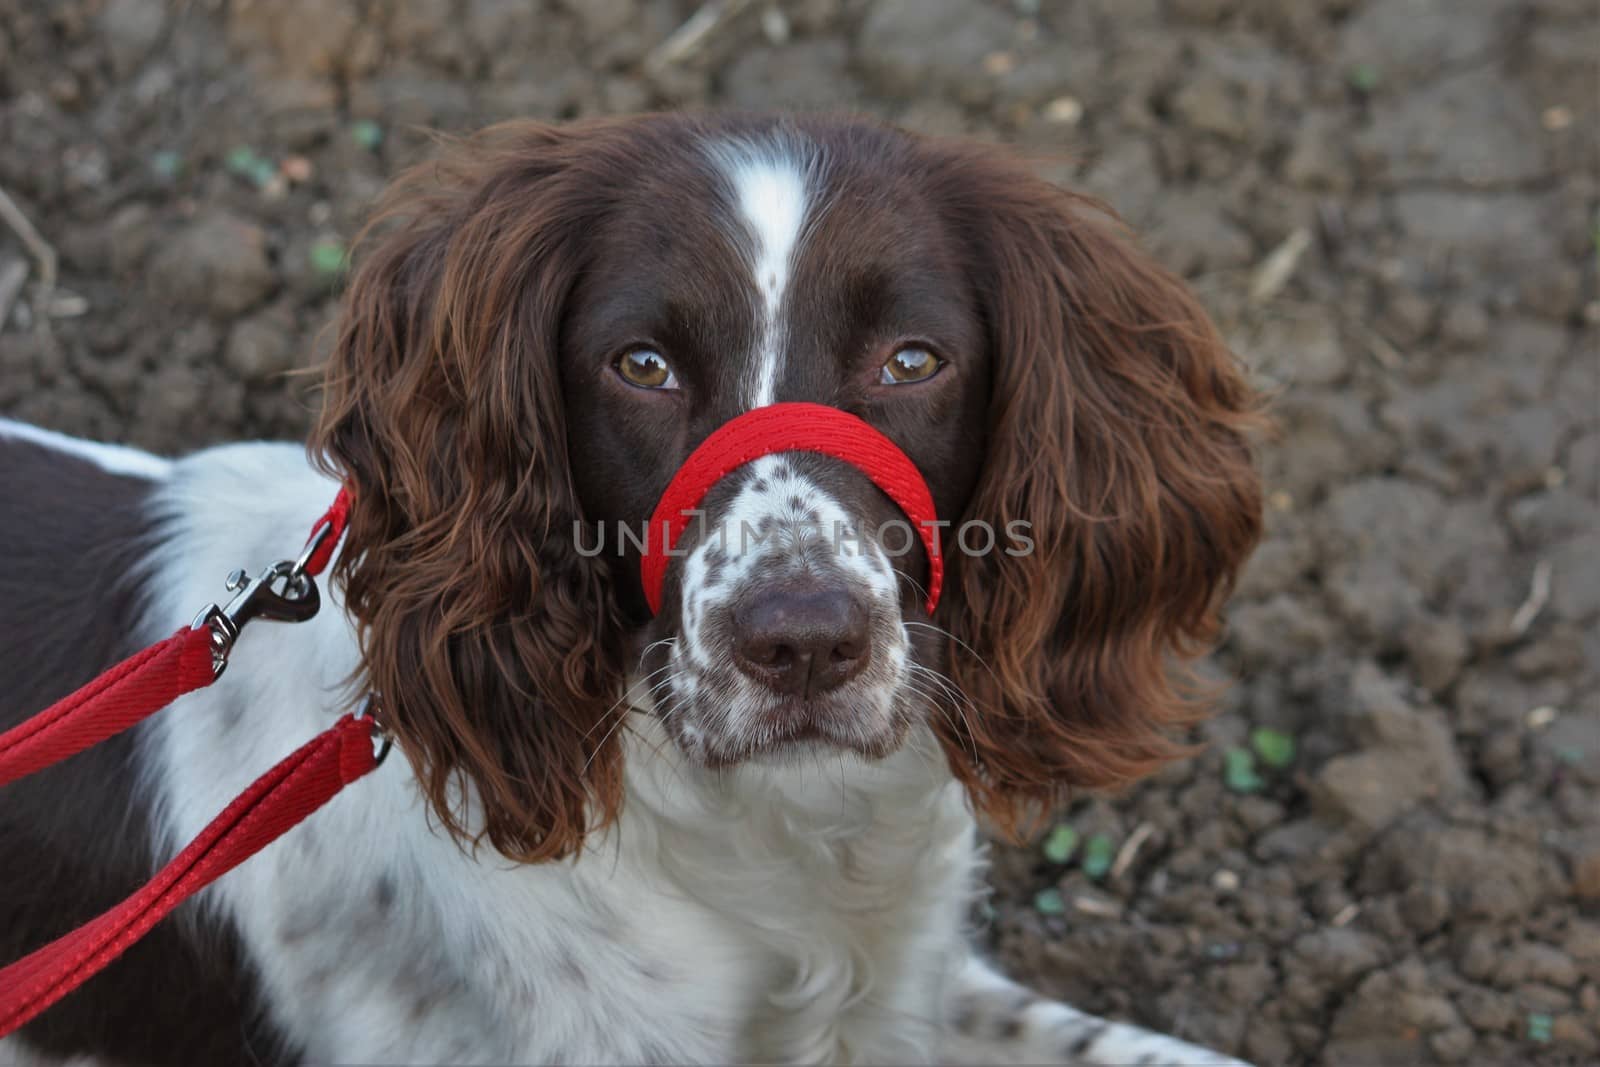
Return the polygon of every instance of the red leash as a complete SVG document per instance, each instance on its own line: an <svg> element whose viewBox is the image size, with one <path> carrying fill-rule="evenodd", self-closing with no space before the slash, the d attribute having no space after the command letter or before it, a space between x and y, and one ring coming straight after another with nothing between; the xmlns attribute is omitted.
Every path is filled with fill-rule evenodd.
<svg viewBox="0 0 1600 1067"><path fill-rule="evenodd" d="M326 803L345 786L377 767L370 720L346 716L264 774L212 821L200 835L135 894L97 918L0 970L0 1037L18 1029L109 964L178 905L250 857Z"/></svg>
<svg viewBox="0 0 1600 1067"><path fill-rule="evenodd" d="M0 786L53 765L132 726L184 694L210 684L216 676L212 664L212 636L210 630L186 628L121 662L82 688L0 736Z"/></svg>
<svg viewBox="0 0 1600 1067"><path fill-rule="evenodd" d="M0 1038L15 1031L106 966L182 902L286 832L380 762L384 751L374 751L372 719L346 716L260 777L138 892L94 920L0 970ZM300 559L273 564L260 579L236 571L227 584L236 594L226 607L209 606L190 627L133 656L0 737L0 786L67 758L134 725L182 695L210 684L221 674L242 627L258 616L295 622L312 617L321 605L313 578L324 570L348 520L349 498L343 490L316 526Z"/></svg>

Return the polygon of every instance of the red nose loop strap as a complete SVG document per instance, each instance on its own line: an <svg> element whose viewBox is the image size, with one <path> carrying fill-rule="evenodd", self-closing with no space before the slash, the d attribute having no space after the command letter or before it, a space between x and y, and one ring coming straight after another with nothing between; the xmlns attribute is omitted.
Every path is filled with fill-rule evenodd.
<svg viewBox="0 0 1600 1067"><path fill-rule="evenodd" d="M719 427L685 460L660 498L650 522L641 568L643 587L651 612L659 612L665 573L673 550L707 492L726 475L754 459L780 452L803 451L820 453L844 461L860 470L902 509L925 545L929 561L926 607L930 615L938 604L944 567L938 544L935 507L927 485L912 461L887 437L862 420L839 409L812 403L781 403L752 410Z"/></svg>

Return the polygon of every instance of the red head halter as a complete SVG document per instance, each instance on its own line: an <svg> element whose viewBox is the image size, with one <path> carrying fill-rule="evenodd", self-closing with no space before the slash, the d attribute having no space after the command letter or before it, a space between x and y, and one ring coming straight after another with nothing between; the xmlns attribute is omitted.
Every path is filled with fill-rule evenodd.
<svg viewBox="0 0 1600 1067"><path fill-rule="evenodd" d="M930 561L926 608L931 615L939 600L944 564L938 548L935 506L925 482L911 460L887 437L862 420L839 409L812 403L782 403L751 410L718 428L685 460L660 498L650 522L640 573L650 611L658 612L669 554L690 522L692 513L715 483L739 467L762 456L780 452L809 451L827 455L855 466L899 506L922 539Z"/></svg>

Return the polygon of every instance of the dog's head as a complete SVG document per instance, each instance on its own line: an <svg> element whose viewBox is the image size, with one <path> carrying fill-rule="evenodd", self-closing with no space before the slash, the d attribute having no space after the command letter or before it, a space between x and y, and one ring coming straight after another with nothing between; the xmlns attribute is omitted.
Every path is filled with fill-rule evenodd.
<svg viewBox="0 0 1600 1067"><path fill-rule="evenodd" d="M825 119L651 117L565 125L508 124L450 149L397 182L349 290L313 451L353 489L354 508L338 572L362 632L367 680L440 816L465 832L459 784L470 784L482 813L470 822L507 856L537 861L569 853L621 803L618 719L631 706L658 716L686 757L712 766L781 758L819 747L881 758L926 720L978 806L1005 826L1067 786L1111 786L1149 771L1179 751L1166 729L1194 714L1167 668L1211 637L1217 603L1259 533L1259 491L1247 441L1254 397L1204 314L1180 283L1146 258L1099 205L1037 179L992 147L929 140L868 123ZM852 464L811 453L777 453L744 465L710 490L667 572L660 613L648 611L638 575L640 531L679 464L715 428L757 406L812 400L856 414L896 442L923 473L941 518L946 591L932 619L923 608L928 556L896 506Z"/></svg>

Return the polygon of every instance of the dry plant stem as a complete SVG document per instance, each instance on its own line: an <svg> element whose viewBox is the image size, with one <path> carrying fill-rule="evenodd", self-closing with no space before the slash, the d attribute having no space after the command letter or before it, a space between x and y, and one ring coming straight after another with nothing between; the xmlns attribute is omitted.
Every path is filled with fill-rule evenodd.
<svg viewBox="0 0 1600 1067"><path fill-rule="evenodd" d="M1530 581L1530 591L1525 601L1516 611L1510 621L1510 629L1513 635L1519 637L1526 633L1548 602L1551 590L1552 565L1549 561L1541 559L1536 564Z"/></svg>
<svg viewBox="0 0 1600 1067"><path fill-rule="evenodd" d="M3 329L12 308L28 276L28 268L26 262L20 258L7 260L0 264L0 329Z"/></svg>
<svg viewBox="0 0 1600 1067"><path fill-rule="evenodd" d="M749 0L708 0L650 54L645 65L647 70L658 71L682 62L698 52L714 32L748 5Z"/></svg>
<svg viewBox="0 0 1600 1067"><path fill-rule="evenodd" d="M1154 831L1153 824L1146 822L1137 826L1117 854L1109 873L1112 878L1120 877L1135 860L1139 851Z"/></svg>
<svg viewBox="0 0 1600 1067"><path fill-rule="evenodd" d="M40 286L46 295L54 288L57 276L57 254L53 247L42 237L4 188L0 186L0 217L22 242L37 264Z"/></svg>
<svg viewBox="0 0 1600 1067"><path fill-rule="evenodd" d="M1293 276L1302 257L1312 244L1312 234L1307 228L1297 228L1260 263L1252 278L1249 289L1250 304L1257 305L1267 303L1281 291Z"/></svg>

